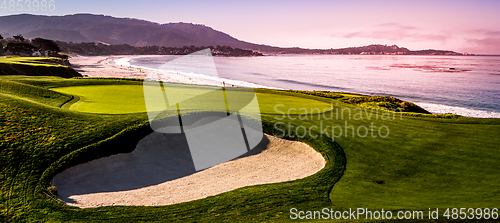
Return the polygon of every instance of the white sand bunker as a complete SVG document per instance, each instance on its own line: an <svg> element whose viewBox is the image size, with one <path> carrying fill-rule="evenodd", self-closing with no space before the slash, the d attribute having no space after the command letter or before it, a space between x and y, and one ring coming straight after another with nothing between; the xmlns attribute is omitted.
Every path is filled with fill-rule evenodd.
<svg viewBox="0 0 500 223"><path fill-rule="evenodd" d="M324 168L325 162L322 156L309 146L303 143L286 140L266 135L258 146L239 158L196 172L194 166L185 137L181 134L163 134L154 132L140 141L136 149L131 153L116 155L99 159L70 168L55 176L51 183L58 188L58 197L68 204L83 208L118 205L143 205L147 206L166 205L190 201L212 196L246 186L295 180L311 175Z"/></svg>

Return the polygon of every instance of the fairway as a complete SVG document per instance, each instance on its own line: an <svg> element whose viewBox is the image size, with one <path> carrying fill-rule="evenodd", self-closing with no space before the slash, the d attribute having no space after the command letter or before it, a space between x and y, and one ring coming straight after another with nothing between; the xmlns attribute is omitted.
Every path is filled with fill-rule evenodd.
<svg viewBox="0 0 500 223"><path fill-rule="evenodd" d="M155 88L151 86L133 85L95 85L93 86L80 86L53 88L51 90L66 94L78 96L80 99L75 103L70 106L70 110L90 113L111 114L120 114L146 112L143 89L146 88ZM300 114L299 109L306 107L307 109L316 108L322 111L326 109L330 109L331 105L322 101L298 97L283 95L279 95L268 93L257 93L257 96L261 113L273 114L277 113L274 108L277 104L284 105L279 107L279 111L288 111L291 107L290 114ZM213 105L218 104L216 100L219 99L224 100L220 98L213 97L212 100L198 100L196 104L190 105L189 109L202 108L205 110L218 110ZM207 90L203 88L183 87L183 85L176 87L176 94L183 95L194 96ZM153 108L153 110L162 110L160 104L162 99L157 98L158 106ZM205 87L211 90L215 90L217 88L209 87ZM236 99L238 93L236 91Z"/></svg>
<svg viewBox="0 0 500 223"><path fill-rule="evenodd" d="M139 141L151 132L145 108L142 80L69 78L11 76L0 78L0 110L3 114L0 121L0 130L3 135L0 139L0 186L0 223L4 219L15 221L49 221L54 222L83 221L150 221L245 222L254 221L279 222L290 220L290 207L300 211L330 208L335 211L364 208L374 211L383 209L387 211L422 211L426 216L429 209L439 208L442 222L445 208L499 208L499 170L500 119L465 118L461 116L421 114L408 112L385 119L375 114L386 114L369 108L358 115L356 108L369 99L363 96L330 92L301 92L255 89L261 112L263 131L268 134L304 142L321 154L326 161L325 167L314 175L298 180L247 187L199 200L160 207L130 206L116 206L82 209L67 206L50 198L50 181L57 173L76 165L115 154L132 152ZM177 84L172 91L185 96L197 96L205 90L198 86ZM250 98L242 99L245 91L237 88L227 88L226 93L239 108ZM301 117L305 107L309 112L331 108L332 103L335 107L330 118L324 114ZM217 102L209 100L194 100L206 109ZM353 111L352 115L338 116L344 109ZM332 128L343 133L333 136ZM379 134L381 125L387 128ZM360 103L347 104L349 100ZM290 115L282 115L290 109ZM215 95L223 93L219 89Z"/></svg>

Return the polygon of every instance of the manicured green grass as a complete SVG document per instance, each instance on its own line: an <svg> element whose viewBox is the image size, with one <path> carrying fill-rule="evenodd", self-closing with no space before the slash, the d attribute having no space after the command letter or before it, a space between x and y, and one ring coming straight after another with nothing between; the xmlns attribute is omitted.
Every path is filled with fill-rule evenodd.
<svg viewBox="0 0 500 223"><path fill-rule="evenodd" d="M290 208L302 210L320 210L325 207L335 210L345 210L351 208L368 208L372 210L421 210L427 213L428 208L466 207L471 208L498 208L500 204L499 170L500 158L499 148L500 120L467 118L454 116L414 115L410 113L401 116L369 109L359 114L356 106L331 98L292 92L257 89L261 109L269 111L262 114L264 132L280 136L284 133L275 127L282 128L287 138L306 142L323 155L327 161L325 168L312 176L291 182L247 187L200 200L162 207L106 207L82 209L59 204L47 196L50 177L65 168L95 158L121 152L128 152L147 131L147 115L143 113L121 114L95 114L58 108L58 98L42 100L28 93L33 87L47 93L56 87L85 86L108 87L131 90L142 88L141 82L136 80L102 79L69 79L41 77L6 77L1 79L24 84L15 91L4 91L0 96L0 172L0 220L68 222L108 221L112 222L169 221L208 222L288 221ZM374 138L369 131L367 137L353 136L349 128L349 134L332 138L332 126L340 126L344 130L346 124L356 129L362 126L387 126L389 133L386 138L379 137L376 129ZM329 112L304 116L302 108L309 112L324 108L330 108L330 102L336 107ZM296 136L296 126L302 126L318 137L308 135L301 137ZM276 104L285 104L278 109L286 113L289 108L297 109L284 116L273 109ZM329 126L329 134L320 136L321 127ZM375 114L390 114L391 119L384 120ZM289 129L284 127L287 123L294 125ZM304 132L299 127L299 136Z"/></svg>
<svg viewBox="0 0 500 223"><path fill-rule="evenodd" d="M475 208L480 207L498 208L500 204L499 176L498 167L500 163L499 144L500 124L498 120L483 120L486 124L477 124L474 119L465 118L446 121L438 119L420 119L408 117L398 118L394 120L374 120L377 126L385 125L391 131L387 138L376 137L362 138L358 136L353 137L350 129L347 137L339 137L336 141L343 148L347 155L347 167L343 177L329 196L337 207L347 208L352 207L363 207L371 209L390 209L395 210L406 209L421 210L425 211L429 208L436 208L471 207ZM371 121L366 118L361 121L347 120L348 124L357 129L361 126L369 126ZM345 120L332 122L332 125L345 126Z"/></svg>
<svg viewBox="0 0 500 223"><path fill-rule="evenodd" d="M79 96L80 100L70 106L70 110L83 112L109 114L118 114L142 112L146 112L146 109L143 92L144 88L142 85L99 85L95 86L78 86L55 88L50 90L66 94ZM330 104L321 101L299 97L283 95L280 96L280 104L275 110L277 94L265 93L257 93L257 96L261 113L277 113L276 110L285 111L296 108L291 110L290 114L299 114L304 111L297 110L305 104L311 107L317 108L321 111L328 110L332 107ZM219 110L212 105L220 104L218 100L224 103L223 95L221 91L218 97L206 97L188 105L185 109L194 109ZM207 90L217 90L216 88L210 87L196 87L181 85L175 88L176 95L191 96L195 96L203 93ZM164 103L163 98L156 98L157 105L151 109L156 110L162 110L160 104ZM235 94L235 98L240 98L237 93L227 92ZM152 86L145 86L145 88L155 88ZM226 110L225 106L219 106L220 108Z"/></svg>
<svg viewBox="0 0 500 223"><path fill-rule="evenodd" d="M134 113L141 112L145 112L146 110L144 99L141 85L120 85L116 86L110 85L101 85L99 86L81 86L58 88L53 88L54 91L79 96L80 100L70 106L69 110L93 113L112 114Z"/></svg>

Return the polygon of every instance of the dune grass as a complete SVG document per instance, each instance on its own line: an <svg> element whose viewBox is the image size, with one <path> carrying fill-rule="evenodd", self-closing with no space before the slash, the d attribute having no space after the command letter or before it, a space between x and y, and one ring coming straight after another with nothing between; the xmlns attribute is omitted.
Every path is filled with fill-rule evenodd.
<svg viewBox="0 0 500 223"><path fill-rule="evenodd" d="M343 211L350 208L368 208L374 210L423 210L425 214L428 208L498 208L500 203L499 143L500 119L476 119L455 116L445 118L436 115L413 116L412 113L402 115L358 107L332 98L304 94L302 93L257 89L260 106L272 112L262 114L264 132L276 135L286 134L290 139L306 142L323 155L327 162L325 168L314 175L292 182L247 187L201 200L161 207L102 207L81 209L57 203L42 192L48 192L50 176L59 170L83 161L115 153L128 152L131 149L113 145L123 144L134 145L132 141L139 140L128 136L144 134L144 125L148 126L146 113L116 114L115 115L87 113L57 107L58 98L39 100L36 95L29 95L29 90L4 91L0 94L0 220L68 222L106 221L109 222L170 221L213 222L213 221L226 221L226 222L271 221L290 221L290 207L301 210L320 210L325 207ZM108 85L116 90L114 84L125 89L141 88L141 81L119 79L64 79L47 77L6 77L10 82L24 83L27 90L33 88L51 91L53 87ZM314 113L304 116L299 108L305 108L307 111L334 104L335 108L323 114ZM378 127L363 138L356 131L353 137L351 129L360 129L360 126L370 127L372 124ZM332 137L332 126L349 127L347 135ZM279 110L298 109L288 116L274 111L275 104L287 104ZM384 138L377 131L380 126L386 126L390 133ZM306 134L304 137L297 137L303 133L298 125L310 130L313 135ZM329 135L321 134L320 126L329 126ZM335 118L338 113L343 113L343 118ZM289 123L295 127L284 128ZM366 131L361 127L362 136Z"/></svg>

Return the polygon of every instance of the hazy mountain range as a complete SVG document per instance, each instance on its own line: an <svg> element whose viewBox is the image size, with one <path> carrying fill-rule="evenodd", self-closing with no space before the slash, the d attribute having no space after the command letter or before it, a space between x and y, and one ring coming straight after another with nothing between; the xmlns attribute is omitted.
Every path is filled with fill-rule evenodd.
<svg viewBox="0 0 500 223"><path fill-rule="evenodd" d="M127 18L117 18L109 16L88 14L80 14L60 16L48 16L24 14L0 16L0 34L6 37L21 34L26 38L33 38L37 37L68 42L99 42L109 44L126 44L134 46L164 46L169 47L226 45L235 48L250 49L270 53L320 53L343 54L439 54L455 55L459 54L451 51L442 51L434 50L430 53L421 51L413 51L395 46L374 45L362 47L323 50L298 48L283 48L245 42L237 39L229 35L206 26L188 23L169 23L161 24L143 20Z"/></svg>
<svg viewBox="0 0 500 223"><path fill-rule="evenodd" d="M9 36L21 34L26 38L31 38L38 37L68 42L101 42L111 44L128 44L134 46L152 46L150 45L175 47L190 46L228 45L232 47L247 48L256 50L269 47L263 45L253 44L238 40L225 33L218 31L206 26L187 23L172 23L160 24L143 20L124 18L117 18L109 16L88 14L80 14L61 16L47 16L24 14L19 15L0 16L0 33L4 36Z"/></svg>

